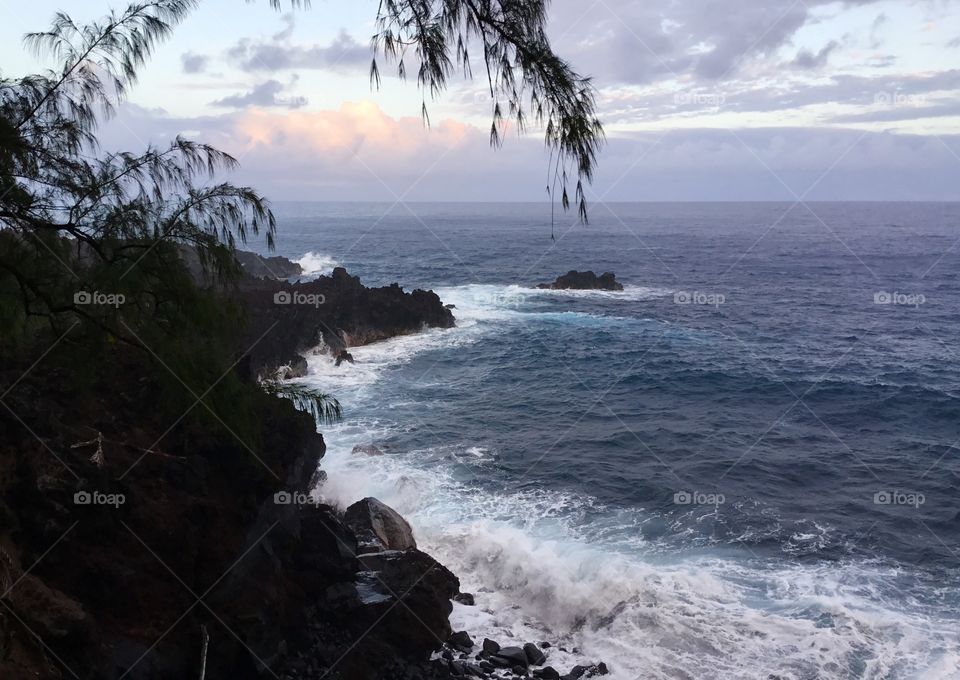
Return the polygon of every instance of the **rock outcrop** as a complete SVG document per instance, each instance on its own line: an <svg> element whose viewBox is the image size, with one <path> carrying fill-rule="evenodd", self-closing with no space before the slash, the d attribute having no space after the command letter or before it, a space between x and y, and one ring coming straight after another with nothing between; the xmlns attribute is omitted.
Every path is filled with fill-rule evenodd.
<svg viewBox="0 0 960 680"><path fill-rule="evenodd" d="M265 375L283 366L298 367L302 359L301 353L321 345L328 347L333 355L349 361L347 348L371 343L399 335L414 333L427 328L451 328L456 324L452 313L432 291L417 290L406 293L398 284L377 288L367 288L356 278L338 266L330 276L321 276L312 281L295 283L246 279L235 294L247 317L247 329L244 337L246 357L244 369L254 376Z"/></svg>
<svg viewBox="0 0 960 680"><path fill-rule="evenodd" d="M354 455L379 456L384 455L384 452L377 446L371 443L365 444L357 444L352 448L351 453Z"/></svg>
<svg viewBox="0 0 960 680"><path fill-rule="evenodd" d="M235 255L244 273L248 276L259 279L281 280L302 275L303 271L301 265L281 256L262 256L256 253L238 250Z"/></svg>
<svg viewBox="0 0 960 680"><path fill-rule="evenodd" d="M368 497L351 505L344 514L344 521L357 538L358 555L388 551L402 551L417 548L410 525L399 513L377 499Z"/></svg>
<svg viewBox="0 0 960 680"><path fill-rule="evenodd" d="M616 281L615 274L607 272L598 276L592 271L580 272L572 269L567 274L559 276L552 284L540 284L536 287L543 289L568 289L622 291L624 286Z"/></svg>

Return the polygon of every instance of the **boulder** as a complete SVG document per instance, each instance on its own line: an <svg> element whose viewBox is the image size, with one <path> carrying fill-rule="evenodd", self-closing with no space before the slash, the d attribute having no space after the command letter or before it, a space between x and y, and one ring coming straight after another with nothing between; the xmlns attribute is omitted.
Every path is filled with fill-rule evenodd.
<svg viewBox="0 0 960 680"><path fill-rule="evenodd" d="M559 276L552 284L540 284L536 287L543 289L554 289L561 290L566 289L622 291L624 286L615 280L615 275L610 271L597 276L593 271L580 272L572 269L567 274Z"/></svg>
<svg viewBox="0 0 960 680"><path fill-rule="evenodd" d="M473 594L469 593L460 593L453 599L459 603L468 606L475 606L475 599Z"/></svg>
<svg viewBox="0 0 960 680"><path fill-rule="evenodd" d="M403 552L389 551L363 557L363 563L373 576L368 585L382 597L368 597L362 606L351 611L342 610L345 624L350 627L350 635L361 635L373 629L351 653L356 660L371 668L384 659L401 657L426 661L432 652L442 647L440 641L451 639L452 634L449 619L452 608L451 598L459 591L459 581L448 569L428 555L416 549L410 549ZM362 677L379 677L372 673Z"/></svg>
<svg viewBox="0 0 960 680"><path fill-rule="evenodd" d="M551 666L547 666L541 669L538 669L533 673L535 677L541 678L544 680L560 680L560 674Z"/></svg>
<svg viewBox="0 0 960 680"><path fill-rule="evenodd" d="M356 554L361 555L386 551L402 551L417 548L410 525L399 513L377 499L368 497L351 505L345 512L344 523L356 534L358 550Z"/></svg>
<svg viewBox="0 0 960 680"><path fill-rule="evenodd" d="M356 444L350 452L355 455L380 456L384 453L380 448L372 444Z"/></svg>
<svg viewBox="0 0 960 680"><path fill-rule="evenodd" d="M456 649L464 652L468 652L473 648L474 643L466 631L457 631L448 639L448 644Z"/></svg>
<svg viewBox="0 0 960 680"><path fill-rule="evenodd" d="M504 663L504 667L511 667L521 666L525 668L530 665L526 654L523 648L519 647L502 647L495 655L491 657L491 661L500 665L498 661Z"/></svg>
<svg viewBox="0 0 960 680"><path fill-rule="evenodd" d="M482 647L483 651L491 655L493 655L500 651L500 645L496 642L487 638L483 639Z"/></svg>
<svg viewBox="0 0 960 680"><path fill-rule="evenodd" d="M15 581L15 587L9 587L9 598L5 592L4 597L10 601L12 608L29 631L50 641L71 637L90 639L94 628L93 622L79 603L59 590L50 587L34 575L26 574Z"/></svg>
<svg viewBox="0 0 960 680"><path fill-rule="evenodd" d="M546 661L546 657L542 651L533 643L527 643L523 646L523 650L526 655L529 665L540 666Z"/></svg>

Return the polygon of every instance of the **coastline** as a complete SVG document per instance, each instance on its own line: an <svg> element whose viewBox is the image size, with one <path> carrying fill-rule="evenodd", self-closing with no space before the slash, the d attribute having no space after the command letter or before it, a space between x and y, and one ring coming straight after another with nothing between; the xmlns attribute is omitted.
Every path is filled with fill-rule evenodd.
<svg viewBox="0 0 960 680"><path fill-rule="evenodd" d="M166 425L143 409L155 387L138 379L137 358L122 354L125 370L118 376L99 377L84 405L75 404L70 382L60 368L37 369L23 380L23 398L14 402L20 423L5 415L3 497L17 499L16 504L3 503L2 582L18 585L7 606L38 637L22 638L3 630L9 651L0 668L9 679L83 677L144 679L193 676L202 668L212 677L355 678L438 678L510 674L529 665L464 643L465 632L453 632L449 619L454 600L469 607L473 596L461 592L458 578L428 554L412 546L372 552L357 543L357 525L348 526L341 511L316 499L327 445L312 416L296 409L290 400L263 394L257 404L265 435L255 451L238 438L213 437L192 426L159 447ZM332 353L429 328L452 328L453 316L434 292L404 292L398 285L369 289L341 269L300 284L248 277L235 294L248 315L247 335L274 338L242 353L237 370L248 376L295 376L306 368L301 354L319 345ZM277 293L324 297L323 306L275 303ZM560 677L552 671L536 671L537 677Z"/></svg>

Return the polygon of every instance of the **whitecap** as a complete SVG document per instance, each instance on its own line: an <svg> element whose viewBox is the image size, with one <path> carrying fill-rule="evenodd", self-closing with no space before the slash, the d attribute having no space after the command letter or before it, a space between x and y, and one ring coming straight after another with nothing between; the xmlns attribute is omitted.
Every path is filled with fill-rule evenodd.
<svg viewBox="0 0 960 680"><path fill-rule="evenodd" d="M335 267L341 266L339 262L330 256L313 251L309 251L296 261L301 267L303 271L303 275L307 277L314 277L331 273Z"/></svg>

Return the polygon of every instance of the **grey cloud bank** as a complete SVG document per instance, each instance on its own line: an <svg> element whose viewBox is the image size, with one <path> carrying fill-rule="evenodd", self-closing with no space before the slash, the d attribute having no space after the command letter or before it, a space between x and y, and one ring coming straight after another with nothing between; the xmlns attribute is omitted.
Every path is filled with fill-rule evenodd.
<svg viewBox="0 0 960 680"><path fill-rule="evenodd" d="M482 129L467 127L453 135L440 123L427 132L416 118L378 120L378 127L387 126L386 140L365 134L365 121L340 112L302 113L294 126L283 127L283 117L255 122L269 130L269 139L250 139L251 123L243 111L198 118L175 118L129 105L105 131L105 147L129 148L146 139L163 145L180 132L198 136L241 158L241 167L234 180L261 188L268 196L280 200L390 200L410 189L409 200L541 201L547 160L537 135L509 139L501 150L492 150ZM960 135L938 136L892 134L846 129L787 128L677 130L610 137L589 198L611 201L742 201L845 200L960 200ZM334 143L325 131L337 129L345 138Z"/></svg>

